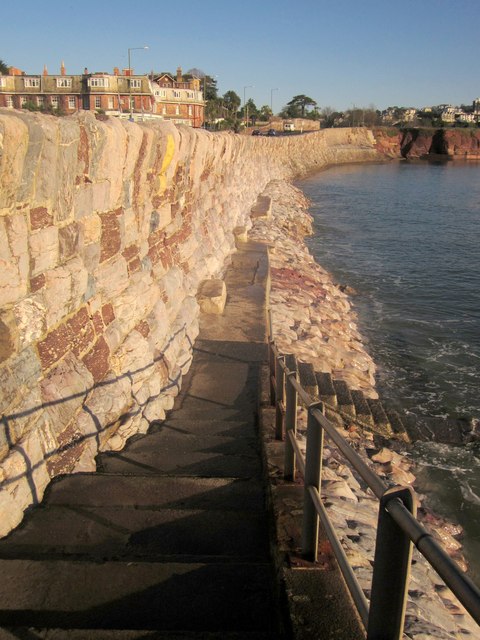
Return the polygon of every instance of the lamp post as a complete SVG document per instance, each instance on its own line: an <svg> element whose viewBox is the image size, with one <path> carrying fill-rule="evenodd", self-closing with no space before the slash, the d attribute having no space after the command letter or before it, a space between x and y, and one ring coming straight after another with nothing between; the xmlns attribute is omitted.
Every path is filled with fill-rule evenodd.
<svg viewBox="0 0 480 640"><path fill-rule="evenodd" d="M136 47L128 48L128 60L129 82L129 104L130 118L129 116L130 121L133 121L133 113L132 96L131 63L131 50L146 50L150 48L147 45L142 47Z"/></svg>
<svg viewBox="0 0 480 640"><path fill-rule="evenodd" d="M273 93L274 91L278 91L278 88L272 88L271 91L271 102L270 107L271 105L272 118L273 116Z"/></svg>
<svg viewBox="0 0 480 640"><path fill-rule="evenodd" d="M248 86L244 86L244 123L246 127L248 126L248 122L246 118L246 89L249 88L253 88L253 85L246 85Z"/></svg>

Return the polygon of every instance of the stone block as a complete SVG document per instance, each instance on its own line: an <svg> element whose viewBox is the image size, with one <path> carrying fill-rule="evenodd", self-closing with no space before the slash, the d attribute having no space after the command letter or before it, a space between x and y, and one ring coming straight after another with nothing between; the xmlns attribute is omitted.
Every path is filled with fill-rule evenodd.
<svg viewBox="0 0 480 640"><path fill-rule="evenodd" d="M314 397L318 396L318 390L317 381L312 363L298 362L298 372L300 383L307 393Z"/></svg>
<svg viewBox="0 0 480 640"><path fill-rule="evenodd" d="M355 407L349 388L347 384L344 380L338 379L334 379L333 382L337 398L338 405L341 411L355 418L356 412Z"/></svg>
<svg viewBox="0 0 480 640"><path fill-rule="evenodd" d="M197 296L197 300L202 313L219 315L223 313L225 307L227 294L225 282L219 279L212 279L201 282Z"/></svg>
<svg viewBox="0 0 480 640"><path fill-rule="evenodd" d="M374 430L388 437L392 435L391 425L384 409L381 401L377 399L370 399L366 399L374 419Z"/></svg>
<svg viewBox="0 0 480 640"><path fill-rule="evenodd" d="M0 362L6 361L9 358L17 351L19 338L14 316L11 310L5 310L0 313Z"/></svg>
<svg viewBox="0 0 480 640"><path fill-rule="evenodd" d="M57 265L59 257L59 232L58 228L54 226L50 226L39 230L32 233L29 238L32 272L32 277L42 272L53 268Z"/></svg>
<svg viewBox="0 0 480 640"><path fill-rule="evenodd" d="M233 229L233 233L235 238L235 243L247 242L248 238L248 234L247 227L245 226L238 226Z"/></svg>
<svg viewBox="0 0 480 640"><path fill-rule="evenodd" d="M251 219L268 218L271 216L271 198L268 196L258 196L256 203L251 210Z"/></svg>
<svg viewBox="0 0 480 640"><path fill-rule="evenodd" d="M48 406L47 411L56 432L62 430L74 417L81 406L93 383L93 377L86 367L70 353L66 358L47 375L41 384L43 402Z"/></svg>
<svg viewBox="0 0 480 640"><path fill-rule="evenodd" d="M327 372L317 372L316 375L319 397L322 401L334 407L337 405L337 400L336 393L334 388L331 374Z"/></svg>
<svg viewBox="0 0 480 640"><path fill-rule="evenodd" d="M356 412L357 417L364 423L370 426L373 426L374 422L372 414L367 401L362 391L360 390L351 390L351 395L355 406Z"/></svg>

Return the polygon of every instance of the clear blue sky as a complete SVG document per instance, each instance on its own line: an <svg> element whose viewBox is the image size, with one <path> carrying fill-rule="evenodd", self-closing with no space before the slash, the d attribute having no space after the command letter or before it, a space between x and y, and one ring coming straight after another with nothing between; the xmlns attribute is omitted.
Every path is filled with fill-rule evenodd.
<svg viewBox="0 0 480 640"><path fill-rule="evenodd" d="M149 51L132 51L132 65L137 73L168 70L172 72L180 65L184 71L196 67L217 78L220 95L231 89L242 98L253 98L258 107L270 103L273 94L273 110L277 112L296 94L307 94L318 102L320 107L329 106L341 110L372 105L381 109L392 105L417 107L442 103L469 103L480 95L479 49L480 43L480 0L254 0L179 0L82 0L5 0L0 11L0 59L29 73L41 73L45 63L50 73L58 73L61 61L65 61L67 73L81 73L86 66L90 71L112 71L114 66L128 67L128 48L149 45Z"/></svg>

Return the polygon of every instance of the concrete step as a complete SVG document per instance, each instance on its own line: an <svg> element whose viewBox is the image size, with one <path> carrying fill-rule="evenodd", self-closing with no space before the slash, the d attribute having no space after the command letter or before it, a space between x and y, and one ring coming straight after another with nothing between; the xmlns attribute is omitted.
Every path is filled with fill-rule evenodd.
<svg viewBox="0 0 480 640"><path fill-rule="evenodd" d="M198 406L194 407L190 406L183 408L174 409L171 415L176 419L183 421L195 420L204 421L206 420L242 423L256 424L256 406L254 413L251 406L248 412L238 409L225 407L211 406L206 405L204 406ZM161 422L156 422L153 424L161 424Z"/></svg>
<svg viewBox="0 0 480 640"><path fill-rule="evenodd" d="M257 440L244 438L238 439L215 436L198 436L178 433L172 430L161 430L161 431L136 438L132 438L126 448L120 452L110 452L100 455L97 459L97 467L99 471L112 473L141 474L151 473L172 475L241 478L256 477L262 472Z"/></svg>
<svg viewBox="0 0 480 640"><path fill-rule="evenodd" d="M268 357L268 347L266 342L251 342L227 340L202 339L199 337L195 342L194 349L195 359L197 363L209 362L213 361L218 362L230 362L235 363L242 362L250 364L264 362Z"/></svg>
<svg viewBox="0 0 480 640"><path fill-rule="evenodd" d="M169 428L179 433L206 436L218 436L234 438L254 438L258 435L253 421L237 421L202 419L178 418L175 413L163 422L156 423L149 429L149 434L159 432L165 429Z"/></svg>
<svg viewBox="0 0 480 640"><path fill-rule="evenodd" d="M230 564L130 562L100 562L1 560L0 567L2 578L0 585L0 626L5 627L36 627L70 629L105 629L213 632L272 632L276 625L272 613L275 609L271 590L272 577L270 565L248 563Z"/></svg>
<svg viewBox="0 0 480 640"><path fill-rule="evenodd" d="M0 558L38 558L59 559L74 556L78 559L100 560L119 559L132 561L146 559L153 561L165 560L183 562L227 562L237 561L264 562L268 560L269 546L267 520L264 513L233 510L156 509L150 508L95 507L50 505L31 512L20 527L6 538L0 540Z"/></svg>
<svg viewBox="0 0 480 640"><path fill-rule="evenodd" d="M222 478L197 478L143 475L125 476L114 474L86 473L58 478L49 485L44 500L44 505L69 505L73 507L133 507L137 509L151 508L182 509L234 510L255 512L264 510L263 486L258 480Z"/></svg>
<svg viewBox="0 0 480 640"><path fill-rule="evenodd" d="M211 453L224 456L259 456L259 444L256 437L246 437L236 438L214 435L199 435L191 433L183 433L165 426L156 431L145 435L139 435L131 438L123 452L128 453L144 453L152 449L160 455L163 451L171 451L172 455L182 457L188 454L205 453Z"/></svg>
<svg viewBox="0 0 480 640"><path fill-rule="evenodd" d="M243 631L238 633L225 631L217 632L199 631L201 632L185 631L162 632L150 630L88 629L88 635L84 629L39 629L23 627L17 627L9 629L0 629L0 640L17 640L21 638L27 640L278 640L282 637L276 631L270 632Z"/></svg>
<svg viewBox="0 0 480 640"><path fill-rule="evenodd" d="M100 472L130 474L149 474L210 477L239 478L260 477L262 471L261 460L257 449L258 443L254 440L237 439L209 436L201 437L188 435L156 433L132 442L123 451L104 453L97 458L97 467Z"/></svg>
<svg viewBox="0 0 480 640"><path fill-rule="evenodd" d="M21 638L27 640L279 640L281 636L275 631L269 632L245 631L239 632L179 631L164 632L151 630L92 629L84 629L39 629L23 627L16 627L10 629L0 628L0 640L17 640Z"/></svg>

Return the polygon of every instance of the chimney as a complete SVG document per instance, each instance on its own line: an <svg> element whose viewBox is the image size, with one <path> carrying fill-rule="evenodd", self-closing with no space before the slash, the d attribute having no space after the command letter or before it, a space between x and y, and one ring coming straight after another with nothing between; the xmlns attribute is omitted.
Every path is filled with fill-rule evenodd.
<svg viewBox="0 0 480 640"><path fill-rule="evenodd" d="M85 66L83 74L86 75L90 74L89 73L87 66L86 68Z"/></svg>
<svg viewBox="0 0 480 640"><path fill-rule="evenodd" d="M129 76L133 75L133 68L125 68L122 70L122 74L125 76Z"/></svg>
<svg viewBox="0 0 480 640"><path fill-rule="evenodd" d="M114 67L113 71L113 75L115 76L119 76L120 74L119 69L118 67Z"/></svg>
<svg viewBox="0 0 480 640"><path fill-rule="evenodd" d="M48 66L44 65L43 74L44 77L48 76L48 72L47 67Z"/></svg>
<svg viewBox="0 0 480 640"><path fill-rule="evenodd" d="M182 69L179 65L179 67L177 67L177 76L176 81L178 82L182 82L183 78L182 77Z"/></svg>
<svg viewBox="0 0 480 640"><path fill-rule="evenodd" d="M64 63L64 61L62 61L60 69L60 73L63 77L64 76L66 75L66 71Z"/></svg>

